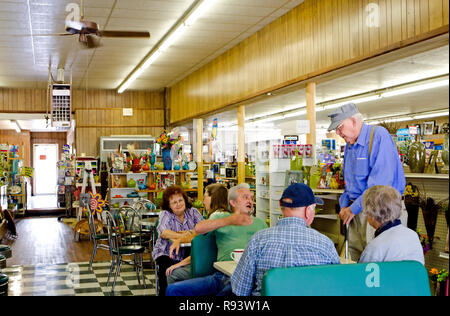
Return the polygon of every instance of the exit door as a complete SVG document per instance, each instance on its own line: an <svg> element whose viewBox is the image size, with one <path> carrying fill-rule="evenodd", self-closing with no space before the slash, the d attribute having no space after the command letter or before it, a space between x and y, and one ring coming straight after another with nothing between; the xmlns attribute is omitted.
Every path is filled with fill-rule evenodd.
<svg viewBox="0 0 450 316"><path fill-rule="evenodd" d="M34 191L34 195L51 194L56 194L57 184L57 170L58 148L58 144L33 144L33 155L34 177L33 181Z"/></svg>

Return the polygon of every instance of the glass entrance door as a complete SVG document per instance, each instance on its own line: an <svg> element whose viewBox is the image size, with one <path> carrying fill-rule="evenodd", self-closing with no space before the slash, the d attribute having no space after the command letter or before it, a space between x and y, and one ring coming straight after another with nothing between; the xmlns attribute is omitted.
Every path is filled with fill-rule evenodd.
<svg viewBox="0 0 450 316"><path fill-rule="evenodd" d="M56 194L57 184L57 170L58 148L58 144L34 144L33 147L34 177L33 182L35 195L52 194Z"/></svg>

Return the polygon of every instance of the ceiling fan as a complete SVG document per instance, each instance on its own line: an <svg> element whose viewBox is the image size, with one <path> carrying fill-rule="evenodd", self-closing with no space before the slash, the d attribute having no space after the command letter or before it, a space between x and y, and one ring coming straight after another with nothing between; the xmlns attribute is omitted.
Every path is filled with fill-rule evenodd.
<svg viewBox="0 0 450 316"><path fill-rule="evenodd" d="M90 21L85 21L83 11L83 1L81 1L81 13L79 16L79 21L76 19L72 20L68 19L65 20L66 28L65 27L66 33L48 34L38 34L33 36L62 36L79 35L79 42L83 44L87 48L94 48L99 46L99 38L104 37L112 37L135 38L150 38L150 33L146 31L130 31L108 30L100 30L96 22Z"/></svg>

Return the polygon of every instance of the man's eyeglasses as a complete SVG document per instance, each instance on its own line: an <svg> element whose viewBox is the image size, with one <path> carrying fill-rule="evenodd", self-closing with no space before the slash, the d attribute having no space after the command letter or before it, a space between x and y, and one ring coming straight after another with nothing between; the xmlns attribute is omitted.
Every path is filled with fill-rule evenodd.
<svg viewBox="0 0 450 316"><path fill-rule="evenodd" d="M336 127L336 132L341 132L341 130L343 127L344 122L343 124L343 122Z"/></svg>

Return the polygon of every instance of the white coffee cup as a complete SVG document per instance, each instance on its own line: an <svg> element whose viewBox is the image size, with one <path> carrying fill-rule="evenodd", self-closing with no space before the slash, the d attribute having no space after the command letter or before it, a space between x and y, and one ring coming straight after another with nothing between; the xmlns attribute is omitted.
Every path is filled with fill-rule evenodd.
<svg viewBox="0 0 450 316"><path fill-rule="evenodd" d="M235 249L230 255L231 258L237 263L238 263L244 251L244 249Z"/></svg>

